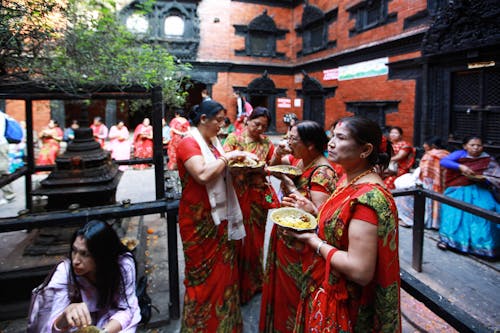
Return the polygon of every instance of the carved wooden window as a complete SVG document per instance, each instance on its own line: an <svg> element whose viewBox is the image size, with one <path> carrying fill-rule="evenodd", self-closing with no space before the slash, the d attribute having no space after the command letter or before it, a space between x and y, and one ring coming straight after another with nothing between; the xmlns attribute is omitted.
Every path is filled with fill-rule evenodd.
<svg viewBox="0 0 500 333"><path fill-rule="evenodd" d="M472 135L478 135L482 137L485 145L492 145L500 149L500 70L496 69L483 69L481 70L455 72L452 76L452 108L450 118L450 137L452 142L460 142L465 136Z"/></svg>
<svg viewBox="0 0 500 333"><path fill-rule="evenodd" d="M183 17L178 13L173 12L170 16L166 17L164 21L164 32L165 36L174 37L182 37L184 34L185 27L185 23Z"/></svg>
<svg viewBox="0 0 500 333"><path fill-rule="evenodd" d="M310 5L305 5L302 17L301 25L296 28L297 34L302 36L302 43L303 49L297 53L298 57L320 51L326 49L336 47L336 41L328 41L328 27L337 17L338 10L336 8L326 13L324 13L317 7Z"/></svg>
<svg viewBox="0 0 500 333"><path fill-rule="evenodd" d="M386 128L386 114L396 112L398 111L398 107L399 101L392 101L360 101L346 102L346 108L348 112L354 113L354 115L368 118L378 123L381 128L384 129Z"/></svg>
<svg viewBox="0 0 500 333"><path fill-rule="evenodd" d="M121 15L125 24L130 31L139 35L145 40L162 45L173 55L180 59L187 60L191 60L196 59L200 39L199 34L199 20L197 14L197 3L190 0L179 0L175 1L163 0L157 0L155 1L151 12L145 13L142 9L143 5L141 0L134 0L122 10Z"/></svg>
<svg viewBox="0 0 500 333"><path fill-rule="evenodd" d="M346 9L350 14L350 18L356 20L354 28L349 30L350 36L355 35L367 30L372 29L385 24L396 21L397 17L397 13L388 13L388 4L390 0L364 0Z"/></svg>
<svg viewBox="0 0 500 333"><path fill-rule="evenodd" d="M276 41L279 39L283 39L288 30L278 29L273 19L267 15L267 9L263 13L251 21L248 26L240 25L234 25L237 35L245 36L245 49L241 50L235 50L235 54L239 56L270 57L284 58L284 52L277 52L276 47Z"/></svg>
<svg viewBox="0 0 500 333"><path fill-rule="evenodd" d="M254 56L271 57L275 56L275 37L265 32L257 30L249 31L249 35L250 55Z"/></svg>
<svg viewBox="0 0 500 333"><path fill-rule="evenodd" d="M450 2L450 0L427 0L427 8L430 14L433 15L440 11L442 9L448 6Z"/></svg>

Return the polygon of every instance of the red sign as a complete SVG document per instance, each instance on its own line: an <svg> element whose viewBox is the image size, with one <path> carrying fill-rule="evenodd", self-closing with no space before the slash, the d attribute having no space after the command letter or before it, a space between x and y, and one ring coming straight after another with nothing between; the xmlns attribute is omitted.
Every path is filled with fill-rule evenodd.
<svg viewBox="0 0 500 333"><path fill-rule="evenodd" d="M277 107L280 108L291 108L291 106L292 102L290 98L278 98L277 101Z"/></svg>

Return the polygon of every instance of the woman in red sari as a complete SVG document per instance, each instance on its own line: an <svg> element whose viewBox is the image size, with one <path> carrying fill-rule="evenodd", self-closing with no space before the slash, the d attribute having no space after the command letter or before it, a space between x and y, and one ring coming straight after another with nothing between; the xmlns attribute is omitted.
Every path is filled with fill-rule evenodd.
<svg viewBox="0 0 500 333"><path fill-rule="evenodd" d="M266 181L265 174L261 171L257 171L238 175L234 175L234 184L242 212L246 235L244 242L239 250L240 296L242 304L247 303L254 295L262 290L263 270L263 248L267 214L269 209L278 207L279 202L273 187ZM263 134L266 130L272 118L267 108L257 107L247 119L246 127L240 134L232 133L227 137L224 146L225 151L240 150L254 153L262 161L269 162L274 152L274 146L270 139Z"/></svg>
<svg viewBox="0 0 500 333"><path fill-rule="evenodd" d="M222 105L212 100L206 100L192 110L190 118L194 126L189 135L182 139L177 150L179 173L183 189L179 207L179 225L185 259L185 278L184 283L186 288L181 326L181 332L242 332L238 267L236 250L245 235L242 215L227 167L228 162L248 158L256 160L258 156L242 151L224 152L217 138L217 134L224 121L225 111Z"/></svg>
<svg viewBox="0 0 500 333"><path fill-rule="evenodd" d="M144 118L143 122L136 127L133 137L134 153L134 158L153 158L153 129L150 123L150 118ZM149 164L136 164L133 169L145 169L151 166Z"/></svg>
<svg viewBox="0 0 500 333"><path fill-rule="evenodd" d="M292 332L303 283L302 275L303 258L308 258L308 252L312 251L302 243L289 236L284 235L274 225L271 234L267 253L266 268L262 296L259 328L260 332ZM334 192L337 175L323 154L328 140L322 126L313 121L302 121L296 123L289 132L288 141L293 156L282 157L281 153L282 147L278 147L272 162L289 164L295 163L295 159L300 159L297 165L303 169L302 175L293 181L286 176L281 176L284 193L297 193L313 202L319 206Z"/></svg>
<svg viewBox="0 0 500 333"><path fill-rule="evenodd" d="M51 119L47 127L43 129L39 135L40 140L42 145L36 162L37 165L53 165L60 150L60 143L63 137L63 132L59 126L55 126L57 125L55 121Z"/></svg>
<svg viewBox="0 0 500 333"><path fill-rule="evenodd" d="M384 177L384 182L386 186L389 190L395 189L394 182L396 178L400 176L409 172L414 163L415 159L415 148L411 144L407 142L402 139L403 131L400 127L394 126L390 128L389 137L392 144L394 155L391 159L391 163L395 163L397 166L397 171L386 170Z"/></svg>
<svg viewBox="0 0 500 333"><path fill-rule="evenodd" d="M167 147L168 161L167 166L169 170L177 170L177 160L176 153L178 145L182 138L188 134L190 128L189 121L185 118L181 116L181 111L176 111L175 116L169 123L170 131L170 140Z"/></svg>
<svg viewBox="0 0 500 333"><path fill-rule="evenodd" d="M299 207L318 215L318 232L295 233L287 230L283 232L299 239L309 250L309 258L304 260L302 294L293 332L310 332L322 325L321 331L350 332L381 332L394 333L401 332L400 307L400 279L399 270L397 210L393 199L379 175L374 172L375 166L386 167L389 161L391 148L382 138L382 133L377 123L365 118L351 117L342 119L338 122L328 145L328 152L331 159L342 166L345 172L332 196L320 207L293 194L284 199L283 205ZM325 279L325 268L329 263L331 270L328 280L334 291L328 294L327 304L333 304L346 310L343 316L337 316L332 312L311 312L313 300ZM321 323L317 320L320 313L324 315Z"/></svg>

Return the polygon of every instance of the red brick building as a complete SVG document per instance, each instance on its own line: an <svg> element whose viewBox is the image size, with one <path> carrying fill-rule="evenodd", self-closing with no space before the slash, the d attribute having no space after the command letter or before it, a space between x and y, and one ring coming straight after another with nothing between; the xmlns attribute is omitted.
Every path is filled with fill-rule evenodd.
<svg viewBox="0 0 500 333"><path fill-rule="evenodd" d="M192 81L187 108L201 101L201 90L207 88L211 97L226 106L230 117L234 117L236 106L235 91L242 92L253 106L267 106L275 116L270 131L285 132L284 114L293 112L301 119L316 120L328 128L333 121L342 116L355 114L367 116L378 121L381 126L396 125L403 128L405 139L420 145L426 136L437 135L456 143L468 134L481 133L489 150L500 152L500 79L498 47L500 43L500 3L494 0L456 0L452 2L441 0L344 0L336 1L314 0L307 1L289 0L179 0L175 1L157 0L152 14L145 16L135 11L138 1L124 1L120 13L129 28L164 45L179 59L193 64ZM55 107L47 102L35 105L34 129L46 124L51 115L68 122L70 110L66 105ZM119 104L90 107L90 115L100 114L110 126L116 119L116 112L123 112ZM14 103L6 101L6 112L16 114ZM129 118L129 127L134 126L137 119Z"/></svg>

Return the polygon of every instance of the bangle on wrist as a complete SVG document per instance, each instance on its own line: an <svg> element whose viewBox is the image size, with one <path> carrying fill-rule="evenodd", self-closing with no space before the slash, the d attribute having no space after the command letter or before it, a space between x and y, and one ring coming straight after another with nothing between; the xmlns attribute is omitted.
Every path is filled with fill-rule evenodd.
<svg viewBox="0 0 500 333"><path fill-rule="evenodd" d="M68 330L69 326L66 326L62 328L59 328L57 325L57 321L58 320L54 321L53 325L53 329L57 332L63 332Z"/></svg>
<svg viewBox="0 0 500 333"><path fill-rule="evenodd" d="M291 194L299 191L298 190L297 188L292 189L294 190L289 191L289 194Z"/></svg>
<svg viewBox="0 0 500 333"><path fill-rule="evenodd" d="M217 158L223 161L225 165L228 165L228 159L225 157L221 155L222 156L220 156Z"/></svg>
<svg viewBox="0 0 500 333"><path fill-rule="evenodd" d="M320 250L322 246L326 243L326 240L320 240L320 241L317 246L316 250L316 254L319 255L320 255Z"/></svg>

